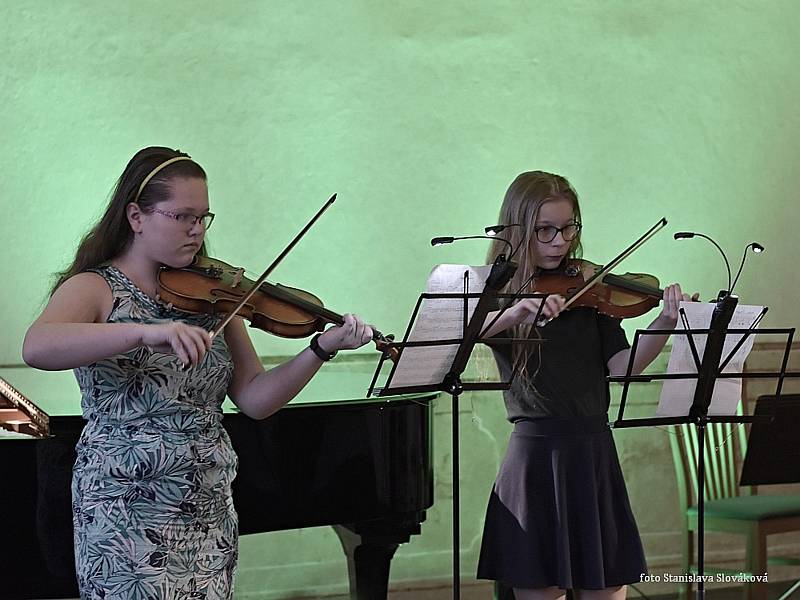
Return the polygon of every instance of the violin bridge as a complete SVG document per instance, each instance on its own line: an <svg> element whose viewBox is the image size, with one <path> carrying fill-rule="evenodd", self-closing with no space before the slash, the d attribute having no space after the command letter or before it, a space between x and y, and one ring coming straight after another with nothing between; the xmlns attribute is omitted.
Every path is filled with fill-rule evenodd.
<svg viewBox="0 0 800 600"><path fill-rule="evenodd" d="M243 268L239 268L234 275L233 278L232 286L230 287L236 288L241 282L244 275L244 270Z"/></svg>

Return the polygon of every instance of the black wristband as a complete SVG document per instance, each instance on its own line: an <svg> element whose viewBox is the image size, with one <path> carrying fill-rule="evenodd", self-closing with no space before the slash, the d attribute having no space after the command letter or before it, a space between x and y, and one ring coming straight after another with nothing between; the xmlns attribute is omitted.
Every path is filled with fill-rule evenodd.
<svg viewBox="0 0 800 600"><path fill-rule="evenodd" d="M310 348L319 359L326 362L329 361L335 357L337 353L337 350L331 353L327 352L319 345L318 340L322 333L318 333L312 337L309 344Z"/></svg>

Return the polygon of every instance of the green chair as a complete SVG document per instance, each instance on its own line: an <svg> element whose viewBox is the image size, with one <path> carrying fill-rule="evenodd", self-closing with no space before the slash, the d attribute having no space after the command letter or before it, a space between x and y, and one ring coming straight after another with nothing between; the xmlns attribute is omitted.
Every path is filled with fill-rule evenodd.
<svg viewBox="0 0 800 600"><path fill-rule="evenodd" d="M716 568L705 565L704 574L731 574L762 575L768 571L767 565L780 564L799 565L800 559L767 557L767 535L800 530L800 495L757 495L755 486L739 487L738 474L746 449L746 436L743 426L729 424L713 423L706 428L705 461L705 531L739 534L745 537L746 551L745 567L741 570ZM685 573L697 573L695 551L695 538L698 525L697 494L697 466L698 444L695 426L681 425L672 427L674 434L670 437L680 500L680 508L684 524L682 535L682 563ZM766 600L767 583L744 583L744 600ZM679 594L680 600L688 600L692 592L692 583L681 584ZM782 600L800 588L799 580L781 596Z"/></svg>

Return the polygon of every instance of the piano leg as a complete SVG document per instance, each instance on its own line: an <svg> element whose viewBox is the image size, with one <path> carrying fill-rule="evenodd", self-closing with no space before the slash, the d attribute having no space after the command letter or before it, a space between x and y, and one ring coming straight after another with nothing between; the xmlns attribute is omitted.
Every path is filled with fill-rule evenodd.
<svg viewBox="0 0 800 600"><path fill-rule="evenodd" d="M333 525L334 529L339 538L347 558L351 600L385 600L387 596L389 575L391 560L399 545L409 541L411 534L417 534L420 530L419 523L406 522L405 527L383 521L379 522L343 525Z"/></svg>

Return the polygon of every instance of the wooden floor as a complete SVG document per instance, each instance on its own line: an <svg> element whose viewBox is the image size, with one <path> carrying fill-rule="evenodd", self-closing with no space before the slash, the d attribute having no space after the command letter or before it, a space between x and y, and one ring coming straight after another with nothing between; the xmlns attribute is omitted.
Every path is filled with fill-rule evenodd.
<svg viewBox="0 0 800 600"><path fill-rule="evenodd" d="M427 589L391 590L387 600L452 600L452 588L439 586L434 588ZM462 586L460 596L461 600L492 600L492 583L477 583ZM726 588L707 590L705 596L706 600L743 600L743 591L739 586ZM647 596L643 596L634 589L628 588L627 600L677 600L677 593ZM768 599L775 600L790 587L792 582L782 582L769 583ZM350 600L349 596L343 595L341 596L329 596L315 600ZM800 590L791 595L790 600L800 600ZM297 600L313 600L310 598L298 598Z"/></svg>
<svg viewBox="0 0 800 600"><path fill-rule="evenodd" d="M452 588L439 586L426 589L391 590L387 600L452 600ZM462 586L460 596L461 600L489 600L493 599L491 583L475 583ZM743 596L741 588L732 587L721 589L713 589L706 592L706 600L742 600ZM677 594L671 595L656 595L645 597L637 593L637 591L629 588L627 596L628 600L677 600ZM774 582L769 585L769 599L773 600L778 598L790 586L792 582ZM286 600L350 600L349 595L337 595L335 596L313 597L305 596ZM791 596L791 600L800 600L800 590Z"/></svg>
<svg viewBox="0 0 800 600"><path fill-rule="evenodd" d="M452 600L452 588L440 586L426 588L417 588L405 590L394 589L389 592L387 600ZM491 600L493 597L493 587L490 582L466 585L462 585L460 592L460 596L461 600ZM310 597L295 598L291 600L350 600L350 595L338 595L334 596L325 596L324 598Z"/></svg>
<svg viewBox="0 0 800 600"><path fill-rule="evenodd" d="M389 593L387 600L450 600L453 596L451 587L439 587L426 590L424 589L416 589L404 591L393 591ZM493 597L493 585L489 582L470 585L462 585L460 592L460 596L461 600L491 600Z"/></svg>

